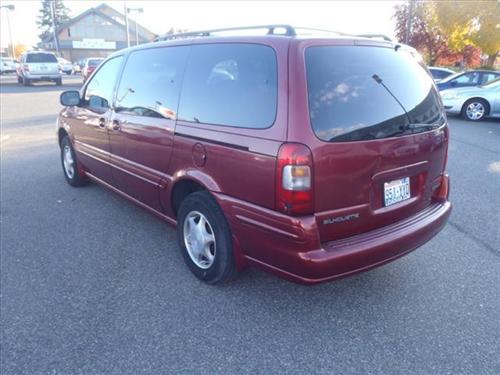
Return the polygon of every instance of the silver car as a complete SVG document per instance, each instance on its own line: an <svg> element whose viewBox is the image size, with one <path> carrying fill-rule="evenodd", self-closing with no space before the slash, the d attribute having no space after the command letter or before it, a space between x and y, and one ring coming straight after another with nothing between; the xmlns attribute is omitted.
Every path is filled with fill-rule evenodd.
<svg viewBox="0 0 500 375"><path fill-rule="evenodd" d="M474 87L466 87L449 89L440 91L445 110L449 113L456 114L460 114L467 120L474 121L478 121L486 117L500 117L500 77L483 85Z"/></svg>

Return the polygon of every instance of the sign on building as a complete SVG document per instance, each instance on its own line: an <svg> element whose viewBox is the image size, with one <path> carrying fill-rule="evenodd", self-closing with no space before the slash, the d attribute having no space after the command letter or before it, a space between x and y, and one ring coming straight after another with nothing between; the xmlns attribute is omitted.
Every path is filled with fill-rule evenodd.
<svg viewBox="0 0 500 375"><path fill-rule="evenodd" d="M83 40L79 41L72 41L72 44L73 48L78 49L116 49L116 42L112 41L106 41L103 39L96 39L84 38Z"/></svg>

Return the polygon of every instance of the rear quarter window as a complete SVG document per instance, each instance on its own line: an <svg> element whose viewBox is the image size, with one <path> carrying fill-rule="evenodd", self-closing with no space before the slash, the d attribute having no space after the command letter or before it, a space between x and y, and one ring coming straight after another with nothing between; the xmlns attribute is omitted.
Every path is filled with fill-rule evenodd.
<svg viewBox="0 0 500 375"><path fill-rule="evenodd" d="M179 107L179 119L191 122L256 129L270 127L274 122L276 114L277 100L277 65L275 52L272 48L264 45L236 43L193 45L192 50L184 78Z"/></svg>
<svg viewBox="0 0 500 375"><path fill-rule="evenodd" d="M368 46L312 46L305 51L310 121L314 132L319 139L327 141L353 141L382 138L389 136L399 127L411 123L421 123L432 124L442 119L442 111L438 94L428 73L409 53L400 49Z"/></svg>

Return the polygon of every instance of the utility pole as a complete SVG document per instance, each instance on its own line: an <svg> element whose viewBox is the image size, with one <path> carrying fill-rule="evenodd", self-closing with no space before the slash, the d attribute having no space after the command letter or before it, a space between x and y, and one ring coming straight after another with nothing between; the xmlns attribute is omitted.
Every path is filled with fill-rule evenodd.
<svg viewBox="0 0 500 375"><path fill-rule="evenodd" d="M139 43L138 38L138 25L137 21L138 15L136 15L135 19L134 17L135 27L135 31L136 37L135 35L136 41L136 45L140 44ZM137 14L143 13L143 8L126 8L126 13L135 12L137 12Z"/></svg>
<svg viewBox="0 0 500 375"><path fill-rule="evenodd" d="M10 41L12 58L15 59L15 51L13 41L11 28L10 23L10 15L9 17L10 12L14 10L15 8L15 6L11 4L7 5L2 5L0 8L5 8L7 12L6 11L7 22L9 34L9 39Z"/></svg>
<svg viewBox="0 0 500 375"><path fill-rule="evenodd" d="M130 43L129 28L128 13L128 9L126 5L126 1L125 0L123 1L125 20L126 37L127 43L127 48L130 47Z"/></svg>
<svg viewBox="0 0 500 375"><path fill-rule="evenodd" d="M58 39L57 36L57 32L56 28L57 28L55 16L55 1L53 0L50 2L51 8L51 12L53 24L53 29L54 39L56 51L57 56L60 56Z"/></svg>
<svg viewBox="0 0 500 375"><path fill-rule="evenodd" d="M408 16L407 20L407 24L405 36L405 44L408 44L409 42L410 37L411 33L412 23L413 14L414 0L409 0Z"/></svg>
<svg viewBox="0 0 500 375"><path fill-rule="evenodd" d="M138 38L138 30L137 17L136 15L135 22L135 26L136 42L136 47L139 43Z"/></svg>

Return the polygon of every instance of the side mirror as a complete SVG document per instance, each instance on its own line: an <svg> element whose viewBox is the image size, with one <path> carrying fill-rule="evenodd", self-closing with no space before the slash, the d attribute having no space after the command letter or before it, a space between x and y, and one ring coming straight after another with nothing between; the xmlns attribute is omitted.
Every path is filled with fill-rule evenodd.
<svg viewBox="0 0 500 375"><path fill-rule="evenodd" d="M457 82L456 81L452 81L450 82L451 86L456 86L457 84Z"/></svg>
<svg viewBox="0 0 500 375"><path fill-rule="evenodd" d="M77 106L80 104L81 100L79 91L75 90L68 90L70 91L65 91L61 93L60 97L60 101L61 105L66 106Z"/></svg>

